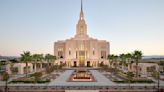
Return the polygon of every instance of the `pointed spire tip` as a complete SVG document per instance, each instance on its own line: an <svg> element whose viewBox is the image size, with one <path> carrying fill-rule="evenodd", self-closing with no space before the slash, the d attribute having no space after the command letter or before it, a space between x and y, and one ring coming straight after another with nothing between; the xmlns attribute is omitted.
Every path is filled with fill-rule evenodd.
<svg viewBox="0 0 164 92"><path fill-rule="evenodd" d="M83 0L81 0L81 11L83 11Z"/></svg>

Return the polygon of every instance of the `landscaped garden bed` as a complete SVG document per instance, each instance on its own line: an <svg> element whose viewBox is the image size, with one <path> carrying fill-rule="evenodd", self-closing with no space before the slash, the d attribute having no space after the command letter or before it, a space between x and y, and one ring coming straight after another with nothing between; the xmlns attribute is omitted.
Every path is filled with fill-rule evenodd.
<svg viewBox="0 0 164 92"><path fill-rule="evenodd" d="M33 77L31 76L29 77L23 77L12 80L10 83L46 83L50 82L50 80L46 80L38 79L37 80Z"/></svg>
<svg viewBox="0 0 164 92"><path fill-rule="evenodd" d="M105 76L112 81L116 83L153 83L155 82L150 79L145 78L141 77L135 78L136 77L131 77L131 79L128 78L128 75L121 72L118 72L118 73L112 76L113 75L106 74Z"/></svg>
<svg viewBox="0 0 164 92"><path fill-rule="evenodd" d="M10 83L47 83L51 81L47 79L43 79L42 77L43 73L41 72L37 72L33 74L28 75L30 76L18 78L11 81Z"/></svg>
<svg viewBox="0 0 164 92"><path fill-rule="evenodd" d="M119 81L121 80L116 80L112 82L121 83L154 83L154 81L150 80L130 80L132 81L124 80Z"/></svg>
<svg viewBox="0 0 164 92"><path fill-rule="evenodd" d="M38 80L40 81L28 80L29 81L25 80L14 80L9 83L49 83L51 81L49 80Z"/></svg>
<svg viewBox="0 0 164 92"><path fill-rule="evenodd" d="M28 83L26 84L31 83L40 83L38 84L43 83L48 83L52 80L56 79L59 75L58 73L53 74L55 73L51 73L53 72L55 68L53 67L50 68L47 68L47 71L37 72L36 72L32 74L26 75L28 76L18 78L11 81L10 83ZM48 74L47 72L48 70Z"/></svg>

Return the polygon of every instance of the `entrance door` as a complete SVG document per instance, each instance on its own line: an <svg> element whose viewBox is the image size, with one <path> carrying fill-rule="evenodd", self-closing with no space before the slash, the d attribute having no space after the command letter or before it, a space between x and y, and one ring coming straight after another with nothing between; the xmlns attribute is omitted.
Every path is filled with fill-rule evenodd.
<svg viewBox="0 0 164 92"><path fill-rule="evenodd" d="M87 67L90 67L90 61L87 61Z"/></svg>
<svg viewBox="0 0 164 92"><path fill-rule="evenodd" d="M74 61L74 67L77 67L77 63L78 62Z"/></svg>
<svg viewBox="0 0 164 92"><path fill-rule="evenodd" d="M83 67L84 65L85 67L85 51L79 51L79 66Z"/></svg>

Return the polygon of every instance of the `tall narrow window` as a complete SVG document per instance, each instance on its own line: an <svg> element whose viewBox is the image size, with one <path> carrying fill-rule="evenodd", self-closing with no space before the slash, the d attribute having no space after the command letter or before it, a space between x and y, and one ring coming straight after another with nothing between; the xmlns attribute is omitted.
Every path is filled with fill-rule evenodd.
<svg viewBox="0 0 164 92"><path fill-rule="evenodd" d="M78 52L76 50L76 60L78 57Z"/></svg>
<svg viewBox="0 0 164 92"><path fill-rule="evenodd" d="M63 58L63 51L58 51L58 57Z"/></svg>
<svg viewBox="0 0 164 92"><path fill-rule="evenodd" d="M101 51L101 58L103 58L101 59L106 58L106 51Z"/></svg>
<svg viewBox="0 0 164 92"><path fill-rule="evenodd" d="M95 55L95 51L93 51L93 55Z"/></svg>
<svg viewBox="0 0 164 92"><path fill-rule="evenodd" d="M93 47L93 55L95 55L95 49Z"/></svg>
<svg viewBox="0 0 164 92"><path fill-rule="evenodd" d="M71 51L69 51L69 55L71 55Z"/></svg>

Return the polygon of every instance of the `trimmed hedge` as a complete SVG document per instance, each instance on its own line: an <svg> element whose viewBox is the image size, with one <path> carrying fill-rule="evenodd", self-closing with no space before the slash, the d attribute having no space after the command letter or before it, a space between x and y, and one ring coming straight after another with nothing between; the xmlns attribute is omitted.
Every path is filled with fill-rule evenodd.
<svg viewBox="0 0 164 92"><path fill-rule="evenodd" d="M37 83L46 83L50 82L50 80L47 80L43 81L37 81Z"/></svg>
<svg viewBox="0 0 164 92"><path fill-rule="evenodd" d="M14 80L9 83L47 83L51 81L49 80L41 80L34 82L36 81L26 81L18 80Z"/></svg>
<svg viewBox="0 0 164 92"><path fill-rule="evenodd" d="M150 80L134 80L130 81L130 83L154 83L154 81ZM129 81L124 81L126 80L120 81L117 80L112 82L121 83L129 83Z"/></svg>

